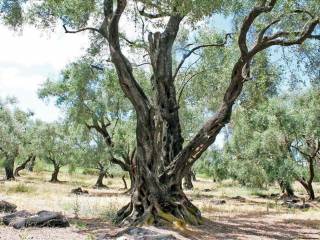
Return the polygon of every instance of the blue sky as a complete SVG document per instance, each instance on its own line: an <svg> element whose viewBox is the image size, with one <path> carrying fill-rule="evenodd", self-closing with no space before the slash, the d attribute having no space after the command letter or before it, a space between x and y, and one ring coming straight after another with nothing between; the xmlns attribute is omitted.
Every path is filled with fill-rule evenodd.
<svg viewBox="0 0 320 240"><path fill-rule="evenodd" d="M51 103L45 103L37 97L37 90L42 83L49 77L57 77L61 69L67 64L83 54L84 50L88 45L88 38L86 34L65 34L62 28L57 28L54 33L43 33L31 27L26 26L22 32L18 33L0 25L0 34L1 38L0 47L0 97L3 98L7 96L15 96L19 101L19 106L24 110L30 109L35 113L35 117L50 122L58 119L63 114Z"/></svg>

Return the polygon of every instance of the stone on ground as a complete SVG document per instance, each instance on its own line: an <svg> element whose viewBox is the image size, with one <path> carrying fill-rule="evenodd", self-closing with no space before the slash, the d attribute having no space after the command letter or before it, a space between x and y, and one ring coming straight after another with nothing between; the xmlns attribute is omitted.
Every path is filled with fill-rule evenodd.
<svg viewBox="0 0 320 240"><path fill-rule="evenodd" d="M69 223L66 217L64 216L60 213L48 211L41 211L35 214L31 214L31 213L24 210L23 211L19 211L9 215L4 216L3 219L3 223L8 226L11 226L16 229L19 229L27 227L36 227L34 226L41 227L69 227Z"/></svg>
<svg viewBox="0 0 320 240"><path fill-rule="evenodd" d="M11 203L1 200L0 203L0 212L2 212L11 213L16 211L17 206Z"/></svg>

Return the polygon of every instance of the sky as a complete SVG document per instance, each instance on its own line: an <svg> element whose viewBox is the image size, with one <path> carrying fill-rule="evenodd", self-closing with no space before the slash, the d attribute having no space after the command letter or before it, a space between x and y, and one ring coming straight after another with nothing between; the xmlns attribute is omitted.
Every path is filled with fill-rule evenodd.
<svg viewBox="0 0 320 240"><path fill-rule="evenodd" d="M82 55L88 45L88 38L85 33L73 34L65 34L62 27L56 29L54 33L44 33L32 27L28 26L24 28L23 32L18 33L5 27L0 25L0 97L4 98L7 96L15 96L19 101L18 106L25 110L31 109L35 114L35 117L47 122L51 122L57 119L63 115L58 108L56 108L52 102L46 103L42 100L38 99L37 92L39 87L49 78L56 78L65 65L71 62Z"/></svg>

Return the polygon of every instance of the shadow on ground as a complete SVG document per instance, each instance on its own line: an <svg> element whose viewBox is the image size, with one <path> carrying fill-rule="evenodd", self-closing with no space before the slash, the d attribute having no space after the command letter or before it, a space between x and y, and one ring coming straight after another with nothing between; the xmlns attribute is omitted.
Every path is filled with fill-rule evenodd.
<svg viewBox="0 0 320 240"><path fill-rule="evenodd" d="M179 239L202 240L225 239L274 239L278 240L299 239L320 239L320 225L319 221L311 220L300 220L294 219L275 221L270 220L271 214L260 214L259 216L251 214L247 214L245 215L240 215L235 218L222 217L215 221L205 219L203 226L189 227L185 230L179 230L167 227L161 228L167 232L165 233L170 233ZM113 236L124 229L118 228L112 224L101 219L81 219L81 222L85 225L84 229L80 229L77 233L86 234L97 236L103 234L110 236Z"/></svg>

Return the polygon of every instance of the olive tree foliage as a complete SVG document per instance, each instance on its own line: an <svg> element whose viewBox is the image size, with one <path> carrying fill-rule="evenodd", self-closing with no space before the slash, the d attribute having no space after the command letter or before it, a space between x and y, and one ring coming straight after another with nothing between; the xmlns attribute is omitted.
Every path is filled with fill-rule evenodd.
<svg viewBox="0 0 320 240"><path fill-rule="evenodd" d="M106 145L103 138L99 133L86 130L84 132L82 128L82 134L80 131L78 136L76 136L75 143L77 149L75 159L76 157L76 162L73 163L75 167L80 166L85 169L94 169L98 171L98 177L94 187L98 188L103 188L108 187L103 184L103 178L110 175L108 171L110 168L111 163L110 160L111 156L110 149Z"/></svg>
<svg viewBox="0 0 320 240"><path fill-rule="evenodd" d="M38 136L38 127L41 123L41 121L32 119L28 119L26 126L25 124L25 129L26 129L23 135L23 141L20 146L19 157L18 155L17 160L16 162L17 166L15 169L14 174L16 177L20 176L19 172L23 170L29 166L33 164L35 164L37 150L38 148L37 142ZM28 115L32 115L32 113L28 113Z"/></svg>
<svg viewBox="0 0 320 240"><path fill-rule="evenodd" d="M101 140L96 134L100 135L104 141L105 146L108 150L108 154L104 155L104 160L100 163L102 151L93 162L100 170L102 177L109 163L117 164L123 170L130 173L130 156L134 154L134 113L132 108L128 101L123 95L116 80L116 72L112 69L102 69L94 62L92 58L85 57L66 67L61 74L60 79L53 79L49 80L43 85L39 91L40 98L48 99L53 98L57 106L65 110L66 114L67 120L75 125L82 126L82 134L88 135L87 141L96 140L100 150L102 149Z"/></svg>
<svg viewBox="0 0 320 240"><path fill-rule="evenodd" d="M72 129L67 127L62 123L43 123L38 130L38 141L37 139L38 148L37 155L42 159L49 164L53 165L53 172L51 177L50 182L59 182L58 175L61 168L62 167L75 160L76 153L77 149L75 145L75 142L71 134Z"/></svg>
<svg viewBox="0 0 320 240"><path fill-rule="evenodd" d="M281 189L288 194L293 193L290 189L290 184L294 181L299 181L306 190L309 197L312 201L315 197L312 183L315 177L317 164L320 156L318 118L319 120L319 92L310 90L299 96L287 96L282 98L277 97L261 104L254 109L249 111L240 107L234 116L236 120L232 137L226 148L231 175L242 183L246 185L259 187L276 182L280 185Z"/></svg>
<svg viewBox="0 0 320 240"><path fill-rule="evenodd" d="M16 105L16 99L8 98L4 100L0 99L0 156L1 162L5 169L6 177L7 180L11 180L15 178L14 175L14 165L17 158L20 155L27 149L30 143L28 137L28 128L30 124L29 118L32 114L32 113L21 111Z"/></svg>
<svg viewBox="0 0 320 240"><path fill-rule="evenodd" d="M251 65L257 54L273 46L286 46L299 45L309 39L318 38L319 17L319 7L316 0L305 1L283 0L231 1L212 1L206 0L184 1L177 0L159 1L153 0L131 1L122 0L86 1L50 1L28 2L15 1L20 7L21 18L41 27L49 27L62 22L66 33L75 33L89 30L93 35L92 40L97 49L103 50L107 60L113 63L121 90L132 105L136 116L136 131L135 135L136 149L133 165L135 183L130 202L118 212L117 221L121 224L131 224L156 223L160 221L200 224L202 222L200 210L190 202L182 190L182 179L200 157L214 142L221 130L230 120L233 107L241 93L245 83L251 80ZM179 31L184 27L196 27L201 25L201 20L210 17L214 12L235 16L235 27L236 31L233 35L235 47L233 46L235 58L231 65L232 69L228 75L226 87L217 89L221 94L214 110L208 113L208 117L204 124L184 142L176 86L177 77L182 73L181 69L194 52L203 50L209 43L198 43L194 45L187 39L188 50L179 61L173 61L176 49L174 48ZM141 64L141 60L148 63L150 93L141 82L141 78L134 69ZM2 8L3 20L12 14L13 6ZM221 47L225 42L210 43L211 47ZM129 36L126 30L132 27L137 30ZM203 113L207 113L205 104ZM100 42L104 43L99 47Z"/></svg>

